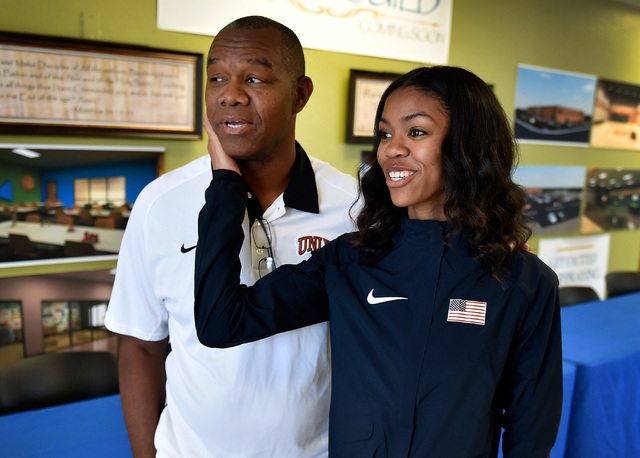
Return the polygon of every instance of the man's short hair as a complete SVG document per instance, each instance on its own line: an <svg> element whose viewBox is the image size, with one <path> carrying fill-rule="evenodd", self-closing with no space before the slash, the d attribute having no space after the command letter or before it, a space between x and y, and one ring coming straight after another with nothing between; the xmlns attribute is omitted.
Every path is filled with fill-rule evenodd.
<svg viewBox="0 0 640 458"><path fill-rule="evenodd" d="M221 30L222 31L237 29L266 29L270 28L279 31L282 38L283 50L283 61L288 73L291 77L294 85L301 77L305 75L305 60L303 50L300 41L294 32L286 26L272 19L262 16L247 16L238 19L230 23Z"/></svg>

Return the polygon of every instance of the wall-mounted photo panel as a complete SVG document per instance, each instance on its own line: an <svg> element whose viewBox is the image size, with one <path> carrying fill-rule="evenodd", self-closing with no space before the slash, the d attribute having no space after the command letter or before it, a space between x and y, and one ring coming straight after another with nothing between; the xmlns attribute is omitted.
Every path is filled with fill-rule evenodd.
<svg viewBox="0 0 640 458"><path fill-rule="evenodd" d="M533 219L533 236L544 236L579 232L579 218L586 172L586 167L570 166L518 166L514 173L514 181L519 185L524 188L527 194L527 201L524 212Z"/></svg>
<svg viewBox="0 0 640 458"><path fill-rule="evenodd" d="M518 65L514 118L516 139L523 143L546 143L583 146L589 146L590 132L596 82L597 78L593 76L571 73L523 65Z"/></svg>
<svg viewBox="0 0 640 458"><path fill-rule="evenodd" d="M34 355L68 349L76 351L108 351L117 356L118 339L104 327L104 319L115 276L115 269L92 270L9 277L0 277L0 368Z"/></svg>
<svg viewBox="0 0 640 458"><path fill-rule="evenodd" d="M44 350L46 353L59 351L64 348L75 347L108 337L112 335L104 326L104 318L107 308L108 298L101 301L69 301L65 300L43 301L41 307Z"/></svg>
<svg viewBox="0 0 640 458"><path fill-rule="evenodd" d="M640 86L603 80L599 80L597 86L591 135L591 146L597 147L633 149L640 150Z"/></svg>
<svg viewBox="0 0 640 458"><path fill-rule="evenodd" d="M26 261L31 262L73 257L117 256L131 209L138 195L146 185L162 173L165 147L125 147L69 145L20 145L0 144L0 268Z"/></svg>
<svg viewBox="0 0 640 458"><path fill-rule="evenodd" d="M614 230L634 230L640 228L640 170L590 168L587 173L587 180L585 208L581 229L582 233L590 233Z"/></svg>

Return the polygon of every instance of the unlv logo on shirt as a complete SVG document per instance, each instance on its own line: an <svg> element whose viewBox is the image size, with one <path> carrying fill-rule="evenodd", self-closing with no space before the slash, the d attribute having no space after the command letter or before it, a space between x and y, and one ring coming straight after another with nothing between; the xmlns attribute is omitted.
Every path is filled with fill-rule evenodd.
<svg viewBox="0 0 640 458"><path fill-rule="evenodd" d="M298 238L298 254L302 256L306 253L309 253L326 245L330 241L324 237L316 236L303 236Z"/></svg>

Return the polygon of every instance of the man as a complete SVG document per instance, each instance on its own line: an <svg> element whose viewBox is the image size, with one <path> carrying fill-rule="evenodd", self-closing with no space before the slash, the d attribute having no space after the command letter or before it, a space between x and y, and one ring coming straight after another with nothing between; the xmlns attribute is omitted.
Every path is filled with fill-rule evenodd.
<svg viewBox="0 0 640 458"><path fill-rule="evenodd" d="M114 288L106 319L107 328L122 335L120 346L120 384L124 413L135 457L154 456L190 457L315 457L327 454L327 423L330 392L327 327L325 323L228 350L208 349L200 344L195 333L193 312L194 263L198 214L212 176L209 156L205 156L156 180L143 191L135 204L122 245ZM309 156L295 140L295 119L312 94L313 84L305 74L303 51L297 38L287 27L264 17L246 17L227 25L215 38L208 54L206 95L207 119L227 152L239 162L250 197L244 224L241 281L252 284L276 264L299 262L330 239L353 228L348 209L357 196L354 179Z"/></svg>

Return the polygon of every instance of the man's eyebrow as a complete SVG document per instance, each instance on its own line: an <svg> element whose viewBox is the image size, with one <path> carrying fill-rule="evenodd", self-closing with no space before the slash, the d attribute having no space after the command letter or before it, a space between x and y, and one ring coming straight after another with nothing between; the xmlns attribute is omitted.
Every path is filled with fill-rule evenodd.
<svg viewBox="0 0 640 458"><path fill-rule="evenodd" d="M249 58L246 62L250 64L255 64L263 66L269 69L273 69L273 64L268 60L264 58ZM207 66L209 66L218 63L219 59L217 58L208 58L207 61Z"/></svg>
<svg viewBox="0 0 640 458"><path fill-rule="evenodd" d="M251 64L257 64L266 67L270 69L273 69L273 64L268 60L264 58L251 58L253 59L248 59L247 62Z"/></svg>

